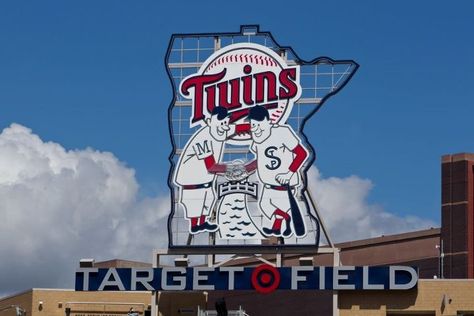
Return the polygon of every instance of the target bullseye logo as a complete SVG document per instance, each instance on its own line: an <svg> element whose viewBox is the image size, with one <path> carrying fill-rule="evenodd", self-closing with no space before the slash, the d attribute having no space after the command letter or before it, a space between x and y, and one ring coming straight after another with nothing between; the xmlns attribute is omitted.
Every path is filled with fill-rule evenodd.
<svg viewBox="0 0 474 316"><path fill-rule="evenodd" d="M280 283L280 274L277 268L267 264L263 264L255 268L252 274L251 280L252 284L256 291L260 293L267 294L272 292L277 289Z"/></svg>

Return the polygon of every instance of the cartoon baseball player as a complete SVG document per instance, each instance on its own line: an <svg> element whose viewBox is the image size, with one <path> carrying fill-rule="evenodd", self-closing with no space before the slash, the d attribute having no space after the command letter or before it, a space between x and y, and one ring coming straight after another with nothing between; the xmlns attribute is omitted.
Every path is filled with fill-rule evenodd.
<svg viewBox="0 0 474 316"><path fill-rule="evenodd" d="M287 237L292 234L291 223L293 217L293 224L295 235L302 238L305 234L305 224L294 195L297 188L300 184L299 170L308 157L308 150L303 145L290 126L286 125L274 125L269 118L268 110L264 107L258 105L250 109L248 117L250 121L251 135L253 142L250 149L256 155L257 175L263 186L259 199L259 207L268 219L274 218L273 226L269 228L262 228L263 233L268 236L280 236ZM285 219L285 229L282 234L282 223ZM250 170L251 162L245 167Z"/></svg>
<svg viewBox="0 0 474 316"><path fill-rule="evenodd" d="M222 107L215 107L211 113L211 117L206 119L206 125L199 129L188 141L182 153L175 169L174 178L174 182L179 188L179 202L184 208L186 217L190 222L190 233L194 234L205 231L214 232L218 230L218 225L209 222L208 219L215 203L215 189L214 182L217 174L225 174L228 166L219 163L223 155L224 143L229 136L238 133L244 133L250 126L243 126L229 125L229 120L227 108Z"/></svg>

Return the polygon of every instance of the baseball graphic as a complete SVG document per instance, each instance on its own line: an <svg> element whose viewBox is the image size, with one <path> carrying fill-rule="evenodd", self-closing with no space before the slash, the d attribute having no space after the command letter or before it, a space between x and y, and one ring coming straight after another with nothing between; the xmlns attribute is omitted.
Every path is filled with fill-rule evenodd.
<svg viewBox="0 0 474 316"><path fill-rule="evenodd" d="M289 66L284 59L274 51L253 43L240 43L227 46L219 50L208 58L198 71L199 75L188 76L181 82L180 91L184 97L194 100L193 113L191 120L191 126L202 126L205 113L210 111L217 106L222 106L227 108L230 114L230 123L238 124L243 122L247 116L249 108L258 104L266 107L270 114L270 118L273 124L280 124L285 123L291 112L294 102L301 96L301 89L299 85L300 69L297 65ZM235 134L228 140L228 144L250 144L250 134Z"/></svg>
<svg viewBox="0 0 474 316"><path fill-rule="evenodd" d="M191 234L203 232L217 232L221 239L251 239L274 236L281 237L304 237L306 232L299 205L293 197L299 185L299 171L307 156L307 151L290 126L286 124L294 103L301 95L299 66L290 66L275 51L257 44L241 43L230 45L217 51L204 62L197 73L182 79L179 90L182 96L193 101L190 125L201 127L186 144L175 173L175 183L181 187L179 200L186 212L185 216L190 222L189 228ZM255 155L251 165L245 165L242 160L227 164L222 154L225 146L239 146ZM271 227L256 227L248 208L246 195L252 195L257 199L260 213L273 223ZM262 192L257 192L258 183L246 182L250 172L256 172L260 183ZM217 223L208 220L213 217L214 205ZM223 175L228 182L217 184ZM218 186L217 197L212 189ZM197 171L203 173L196 178Z"/></svg>
<svg viewBox="0 0 474 316"><path fill-rule="evenodd" d="M319 215L309 193L306 173L316 157L303 131L306 121L318 110L327 98L338 92L352 76L358 65L348 60L335 61L325 56L304 61L289 47L279 45L268 32L259 32L258 28L251 31L241 29L240 33L203 34L191 36L176 35L171 41L167 55L167 70L173 85L174 98L168 112L173 146L169 183L173 198L172 207L168 220L168 228L170 245L193 247L216 245L221 246L267 244L265 240L271 238L283 247L296 245L317 245L319 241Z"/></svg>

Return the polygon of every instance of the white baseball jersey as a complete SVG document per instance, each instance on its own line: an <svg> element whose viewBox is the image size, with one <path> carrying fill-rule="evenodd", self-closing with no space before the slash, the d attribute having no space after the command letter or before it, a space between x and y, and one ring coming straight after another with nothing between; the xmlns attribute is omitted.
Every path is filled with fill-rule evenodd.
<svg viewBox="0 0 474 316"><path fill-rule="evenodd" d="M174 181L179 185L192 185L208 183L215 179L215 175L208 172L204 160L206 158L213 155L217 164L220 161L223 151L224 142L215 140L210 134L210 127L205 126L196 132L186 145L181 155L175 171Z"/></svg>
<svg viewBox="0 0 474 316"><path fill-rule="evenodd" d="M260 144L253 142L250 149L256 154L257 162L257 173L259 178L263 183L278 186L282 185L274 178L279 174L289 172L289 167L293 161L295 154L291 151L301 142L288 126L273 126L269 137ZM290 186L298 185L299 181L299 174L297 173L290 179Z"/></svg>

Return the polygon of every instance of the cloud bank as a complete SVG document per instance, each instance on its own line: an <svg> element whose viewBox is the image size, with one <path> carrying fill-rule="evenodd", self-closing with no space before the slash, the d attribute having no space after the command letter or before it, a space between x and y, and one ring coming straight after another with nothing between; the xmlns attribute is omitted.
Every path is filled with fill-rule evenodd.
<svg viewBox="0 0 474 316"><path fill-rule="evenodd" d="M169 210L168 197L154 197L138 198L139 185L136 180L134 170L118 160L112 153L96 151L92 149L76 150L65 150L60 144L43 141L29 129L17 124L13 124L0 133L0 241L0 295L36 287L47 287L72 288L79 259L92 257L97 260L122 259L151 261L151 249L167 246L166 220ZM386 212L379 206L366 203L372 186L371 181L354 176L343 178L324 178L314 167L309 174L311 187L333 238L337 241L351 240L430 227L436 223L415 217L402 217Z"/></svg>
<svg viewBox="0 0 474 316"><path fill-rule="evenodd" d="M416 216L410 216L402 217L384 210L380 205L368 203L367 199L374 184L370 180L361 178L353 175L345 178L338 178L334 177L324 178L318 170L314 167L309 170L308 176L310 189L314 196L324 221L328 228L330 236L335 242L349 241L392 234L436 227L439 225L430 220L420 218Z"/></svg>
<svg viewBox="0 0 474 316"><path fill-rule="evenodd" d="M133 169L127 167L112 154L89 149L67 151L58 143L44 142L29 129L17 124L13 124L0 133L0 240L0 293L12 292L35 287L73 287L74 272L80 258L91 257L101 260L120 258L151 261L151 249L167 244L165 223L169 207L168 200L156 197L137 200L138 186Z"/></svg>

